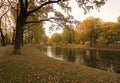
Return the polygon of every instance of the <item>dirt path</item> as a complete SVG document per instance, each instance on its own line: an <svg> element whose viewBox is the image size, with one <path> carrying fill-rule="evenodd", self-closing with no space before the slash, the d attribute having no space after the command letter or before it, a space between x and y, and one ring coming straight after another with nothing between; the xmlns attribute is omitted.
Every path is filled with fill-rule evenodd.
<svg viewBox="0 0 120 83"><path fill-rule="evenodd" d="M0 46L0 56L2 56L6 49L10 47L11 46L4 46L6 47Z"/></svg>

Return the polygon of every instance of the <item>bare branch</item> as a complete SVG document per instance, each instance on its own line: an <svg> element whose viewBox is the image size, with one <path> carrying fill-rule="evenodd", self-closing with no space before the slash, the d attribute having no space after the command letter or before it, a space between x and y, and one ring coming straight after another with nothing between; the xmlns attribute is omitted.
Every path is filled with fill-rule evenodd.
<svg viewBox="0 0 120 83"><path fill-rule="evenodd" d="M44 19L37 21L29 21L25 22L25 24L34 23L40 23L46 21L50 21L52 19L59 19L57 18L52 17L50 18Z"/></svg>
<svg viewBox="0 0 120 83"><path fill-rule="evenodd" d="M62 0L52 1L49 0L49 1L42 4L38 7L30 11L28 11L27 15L28 13L28 15L34 12L35 12L46 5L54 3L57 3L61 1Z"/></svg>
<svg viewBox="0 0 120 83"><path fill-rule="evenodd" d="M9 11L9 7L8 9L5 13L1 14L3 15L1 16L0 17L1 20L2 18L6 13L7 15L8 10Z"/></svg>

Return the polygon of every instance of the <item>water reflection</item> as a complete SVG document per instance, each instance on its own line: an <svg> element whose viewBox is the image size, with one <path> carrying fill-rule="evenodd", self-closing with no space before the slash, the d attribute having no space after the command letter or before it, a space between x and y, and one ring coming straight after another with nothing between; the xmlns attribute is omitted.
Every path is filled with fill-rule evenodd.
<svg viewBox="0 0 120 83"><path fill-rule="evenodd" d="M46 50L46 54L50 57L60 60L63 60L63 55L58 51L57 51L50 46L48 46ZM57 54L57 55L56 56L56 54Z"/></svg>
<svg viewBox="0 0 120 83"><path fill-rule="evenodd" d="M77 64L80 64L96 68L108 71L109 72L113 72L120 73L120 52L103 51L91 50L76 49L60 48L54 48L50 46L48 47L47 47L46 51L47 55L56 59L67 61Z"/></svg>

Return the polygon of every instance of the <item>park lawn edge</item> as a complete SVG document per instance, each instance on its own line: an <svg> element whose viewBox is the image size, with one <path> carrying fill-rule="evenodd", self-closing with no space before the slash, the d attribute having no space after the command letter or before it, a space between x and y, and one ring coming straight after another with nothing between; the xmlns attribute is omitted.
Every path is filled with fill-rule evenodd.
<svg viewBox="0 0 120 83"><path fill-rule="evenodd" d="M71 48L80 49L92 50L96 50L107 51L113 51L120 52L120 48L110 47L105 47L107 46L103 47L95 46L91 47L88 45L64 45L62 46L57 46L55 47L64 48L69 48L73 49Z"/></svg>
<svg viewBox="0 0 120 83"><path fill-rule="evenodd" d="M20 55L13 55L12 53L13 49L11 47L6 50L3 56L0 57L0 82L7 83L41 83L48 82L46 83L53 82L51 83L55 82L66 83L69 81L74 82L72 83L82 82L95 83L99 82L112 83L120 83L120 74L112 73L108 72L93 68L87 67L85 66L72 63L58 60L56 60L47 56L43 53L37 48L33 46L25 46L23 47L22 48L22 54Z"/></svg>

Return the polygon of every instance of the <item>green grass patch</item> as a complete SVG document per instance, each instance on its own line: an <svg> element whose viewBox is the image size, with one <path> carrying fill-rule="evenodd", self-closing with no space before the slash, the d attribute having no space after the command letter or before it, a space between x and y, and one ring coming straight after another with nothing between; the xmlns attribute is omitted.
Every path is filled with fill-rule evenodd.
<svg viewBox="0 0 120 83"><path fill-rule="evenodd" d="M44 54L43 53L39 51L39 49L32 46L25 46L23 47L22 48L22 54L20 55L13 55L12 52L13 49L11 48L7 49L3 56L0 57L0 83L51 83L58 83L58 82L62 83L66 83L70 82L77 83L77 82L82 83L104 83L120 83L120 75L118 74L110 73L100 70L99 70L92 68L84 66L71 63L63 61L56 60L49 57Z"/></svg>

